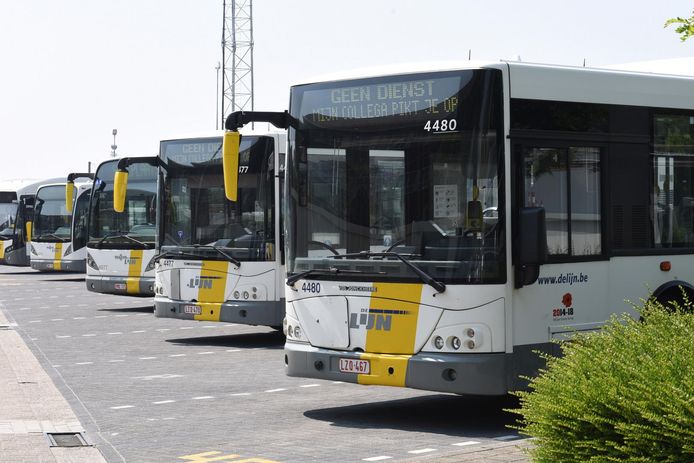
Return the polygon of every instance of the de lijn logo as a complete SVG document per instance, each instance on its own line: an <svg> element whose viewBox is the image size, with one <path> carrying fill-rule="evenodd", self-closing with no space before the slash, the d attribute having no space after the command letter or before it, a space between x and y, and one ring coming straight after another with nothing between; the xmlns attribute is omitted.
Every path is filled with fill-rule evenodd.
<svg viewBox="0 0 694 463"><path fill-rule="evenodd" d="M356 329L365 328L366 330L385 331L391 331L392 325L393 315L406 315L410 313L408 311L400 310L377 309L373 308L369 309L362 309L362 313L350 313L349 329Z"/></svg>
<svg viewBox="0 0 694 463"><path fill-rule="evenodd" d="M132 257L132 258L128 256L123 254L115 255L115 259L127 265L136 265L139 259L136 257Z"/></svg>
<svg viewBox="0 0 694 463"><path fill-rule="evenodd" d="M221 278L222 277L210 276L201 276L197 277L191 278L187 286L187 287L192 288L211 289L213 285L213 281Z"/></svg>

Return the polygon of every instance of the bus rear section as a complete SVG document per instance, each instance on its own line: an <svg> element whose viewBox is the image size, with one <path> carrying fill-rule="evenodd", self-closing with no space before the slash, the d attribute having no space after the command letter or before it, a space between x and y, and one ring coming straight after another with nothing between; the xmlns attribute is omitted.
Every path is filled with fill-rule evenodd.
<svg viewBox="0 0 694 463"><path fill-rule="evenodd" d="M35 199L32 239L30 247L31 268L41 271L85 272L87 229L87 216L91 187L91 183L78 184L74 190L72 212L66 207L66 183L41 186L38 190Z"/></svg>
<svg viewBox="0 0 694 463"><path fill-rule="evenodd" d="M0 264L7 264L5 254L11 254L14 249L15 241L15 233L18 208L19 207L16 191L0 191Z"/></svg>
<svg viewBox="0 0 694 463"><path fill-rule="evenodd" d="M209 137L162 140L160 150L162 182L159 204L160 212L160 251L155 268L155 315L159 317L226 322L281 327L284 314L284 272L279 238L280 234L280 159L283 155L285 139L284 133L244 134L238 172L238 201L229 201L225 196L221 152L222 140L219 134Z"/></svg>
<svg viewBox="0 0 694 463"><path fill-rule="evenodd" d="M87 243L86 272L86 285L88 290L93 292L137 296L154 296L154 266L156 235L157 181L157 167L149 164L136 164L129 168L129 183L123 212L114 211L113 203L114 177L119 159L103 162L96 171L88 216L89 230L89 238Z"/></svg>

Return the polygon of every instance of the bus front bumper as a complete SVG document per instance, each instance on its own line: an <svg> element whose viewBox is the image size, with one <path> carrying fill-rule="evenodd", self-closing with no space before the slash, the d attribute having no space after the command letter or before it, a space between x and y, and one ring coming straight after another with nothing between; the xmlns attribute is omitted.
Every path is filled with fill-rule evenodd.
<svg viewBox="0 0 694 463"><path fill-rule="evenodd" d="M281 327L284 316L285 300L275 301L241 301L218 303L185 302L155 297L155 316L161 318L172 318L188 320L211 321L225 322L242 324Z"/></svg>
<svg viewBox="0 0 694 463"><path fill-rule="evenodd" d="M100 293L111 294L137 296L154 296L154 277L125 277L93 276L87 275L86 280L86 286L89 291Z"/></svg>
<svg viewBox="0 0 694 463"><path fill-rule="evenodd" d="M84 259L78 260L59 260L61 261L42 259L31 259L31 268L41 271L50 271L73 272L86 273L86 262Z"/></svg>
<svg viewBox="0 0 694 463"><path fill-rule="evenodd" d="M510 392L507 373L509 353L450 354L422 353L411 355L366 354L358 352L332 350L316 348L304 343L287 342L285 349L285 358L288 376L312 378L363 384L398 386L433 391L475 395L504 395ZM370 370L369 374L347 373L340 371L340 359L369 360Z"/></svg>

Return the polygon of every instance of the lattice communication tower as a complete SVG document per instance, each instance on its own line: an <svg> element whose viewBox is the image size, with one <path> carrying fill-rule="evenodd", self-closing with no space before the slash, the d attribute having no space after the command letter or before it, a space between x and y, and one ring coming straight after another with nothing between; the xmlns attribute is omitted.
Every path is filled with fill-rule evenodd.
<svg viewBox="0 0 694 463"><path fill-rule="evenodd" d="M224 12L222 46L222 59L223 63L222 76L223 91L222 96L222 109L221 114L223 127L226 116L230 113L236 111L254 109L253 91L253 38L252 15L252 0L224 0L223 4Z"/></svg>

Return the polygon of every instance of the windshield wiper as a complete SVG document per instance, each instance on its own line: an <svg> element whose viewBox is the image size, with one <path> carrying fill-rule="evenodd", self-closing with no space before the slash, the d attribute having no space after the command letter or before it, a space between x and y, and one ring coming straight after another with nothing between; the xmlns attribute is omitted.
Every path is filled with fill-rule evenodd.
<svg viewBox="0 0 694 463"><path fill-rule="evenodd" d="M157 262L162 259L169 257L191 257L197 259L203 258L203 256L183 251L168 250L164 252L155 256L154 261Z"/></svg>
<svg viewBox="0 0 694 463"><path fill-rule="evenodd" d="M46 233L36 237L36 240L42 240L46 238L47 237L52 237L56 239L60 242L65 242L69 240L68 238L64 238L57 235L53 233Z"/></svg>
<svg viewBox="0 0 694 463"><path fill-rule="evenodd" d="M311 275L326 275L349 274L361 274L365 273L374 274L385 274L385 272L367 272L360 270L349 270L332 267L327 269L310 269L300 273L292 275L287 277L286 281L286 285L292 287L296 281Z"/></svg>
<svg viewBox="0 0 694 463"><path fill-rule="evenodd" d="M226 258L237 267L237 269L241 267L241 262L226 252L225 252L220 248L214 245L205 245L195 244L191 247L196 248L209 248L213 249L220 254Z"/></svg>
<svg viewBox="0 0 694 463"><path fill-rule="evenodd" d="M395 252L383 252L361 251L362 252L345 254L334 255L326 256L329 258L358 258L381 257L394 257L398 259L411 269L422 281L432 287L439 293L443 293L447 286L442 282L436 280L414 264L406 259L402 255Z"/></svg>
<svg viewBox="0 0 694 463"><path fill-rule="evenodd" d="M116 238L121 238L126 239L139 245L146 249L147 244L128 235L127 236L127 232L117 231L116 232L110 233L106 235L97 242L96 248L100 248L101 246L106 240Z"/></svg>

